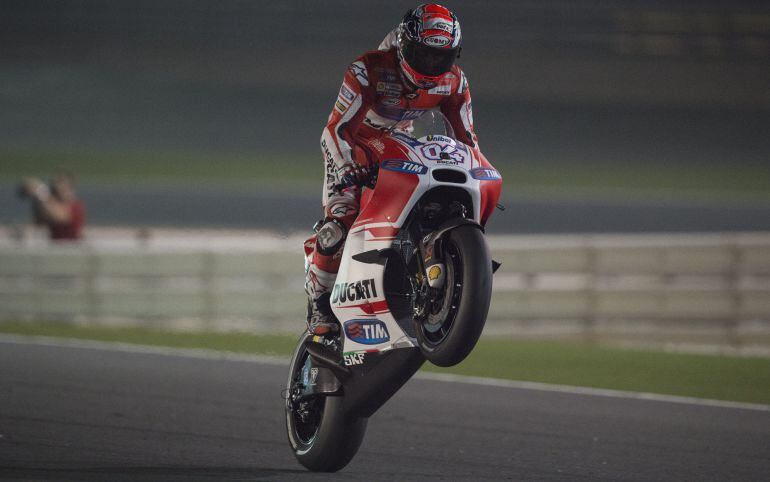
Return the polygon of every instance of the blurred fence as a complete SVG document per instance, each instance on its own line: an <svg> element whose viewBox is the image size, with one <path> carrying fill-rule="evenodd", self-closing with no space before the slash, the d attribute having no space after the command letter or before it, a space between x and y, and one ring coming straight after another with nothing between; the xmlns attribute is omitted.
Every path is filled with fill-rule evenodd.
<svg viewBox="0 0 770 482"><path fill-rule="evenodd" d="M493 257L503 263L495 276L493 300L486 333L533 337L576 337L593 340L716 345L736 347L770 347L770 234L533 236L490 236ZM8 320L59 319L98 324L116 323L262 331L296 331L302 328L305 307L300 237L281 238L245 233L230 236L201 232L159 235L144 231L140 237L92 236L88 244L79 246L48 246L44 243L0 243L0 317Z"/></svg>

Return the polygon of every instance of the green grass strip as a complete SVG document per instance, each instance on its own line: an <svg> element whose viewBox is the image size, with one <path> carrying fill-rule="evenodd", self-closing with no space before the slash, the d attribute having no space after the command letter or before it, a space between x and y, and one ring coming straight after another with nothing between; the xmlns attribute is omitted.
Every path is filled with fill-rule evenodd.
<svg viewBox="0 0 770 482"><path fill-rule="evenodd" d="M490 339L483 339L467 359L450 371L458 374L568 385L655 393L705 398L770 404L770 359L755 357L737 357L691 354L615 348L575 343L531 342ZM427 366L428 371L440 371L437 367Z"/></svg>
<svg viewBox="0 0 770 482"><path fill-rule="evenodd" d="M470 357L461 364L450 369L443 369L426 364L424 369L429 371L568 385L655 393L735 401L770 404L770 359L760 358L686 354L612 348L575 343L515 341L496 339L482 339ZM140 328L77 326L60 323L6 323L0 323L0 332L28 335L37 335L186 348L202 348L247 353L290 356L297 338L293 335L260 335L245 333L179 332Z"/></svg>

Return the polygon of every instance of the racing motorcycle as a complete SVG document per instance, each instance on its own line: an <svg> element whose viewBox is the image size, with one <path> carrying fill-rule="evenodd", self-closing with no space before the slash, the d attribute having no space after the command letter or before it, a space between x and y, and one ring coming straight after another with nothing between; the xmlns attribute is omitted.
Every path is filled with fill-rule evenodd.
<svg viewBox="0 0 770 482"><path fill-rule="evenodd" d="M444 134L415 138L399 131L371 142L379 158L375 182L362 189L360 213L348 233L337 278L331 294L332 311L342 326L338 337L302 335L292 357L285 392L286 426L291 447L300 463L312 471L338 471L354 457L363 439L368 419L406 383L426 360L444 368L459 363L472 351L484 327L492 292L492 275L499 265L491 260L484 234L485 223L497 205L502 182L500 174L469 147ZM306 268L313 250L306 248Z"/></svg>

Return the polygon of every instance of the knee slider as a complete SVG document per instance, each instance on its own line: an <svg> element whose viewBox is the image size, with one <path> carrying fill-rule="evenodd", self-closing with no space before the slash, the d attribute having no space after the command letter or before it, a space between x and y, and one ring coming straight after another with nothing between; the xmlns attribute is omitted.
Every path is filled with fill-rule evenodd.
<svg viewBox="0 0 770 482"><path fill-rule="evenodd" d="M347 234L347 230L344 224L336 218L328 218L316 234L317 250L321 255L328 256L334 255L343 245Z"/></svg>

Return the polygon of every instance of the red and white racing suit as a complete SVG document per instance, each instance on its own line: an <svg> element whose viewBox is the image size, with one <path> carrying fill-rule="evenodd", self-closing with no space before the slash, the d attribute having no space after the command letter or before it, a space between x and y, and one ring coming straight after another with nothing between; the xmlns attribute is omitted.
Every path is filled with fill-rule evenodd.
<svg viewBox="0 0 770 482"><path fill-rule="evenodd" d="M325 166L325 181L323 191L323 201L325 222L316 235L305 243L306 254L312 253L312 260L307 274L306 289L313 300L332 289L340 263L342 250L348 230L357 216L359 205L359 190L351 189L335 194L332 187L339 182L340 174L353 163L368 167L381 137L389 135L392 130L411 131L412 121L432 109L438 108L450 123L455 138L471 147L481 159L473 124L470 93L465 75L456 64L438 85L428 90L415 89L401 76L397 51L392 46L395 35L391 32L382 43L379 50L367 52L352 63L346 72L337 98L321 137L321 145Z"/></svg>

